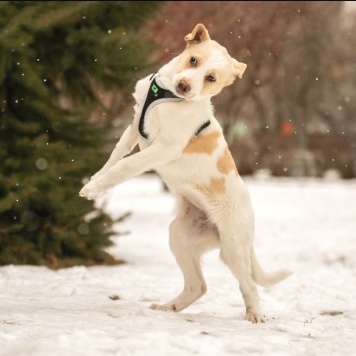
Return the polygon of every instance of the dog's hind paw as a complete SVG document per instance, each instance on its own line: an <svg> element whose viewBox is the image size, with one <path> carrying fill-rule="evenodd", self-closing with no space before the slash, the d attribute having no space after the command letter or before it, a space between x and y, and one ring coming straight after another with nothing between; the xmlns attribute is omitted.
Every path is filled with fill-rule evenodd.
<svg viewBox="0 0 356 356"><path fill-rule="evenodd" d="M266 317L263 315L259 313L247 312L246 313L245 320L249 321L255 324L256 323L266 323L267 321Z"/></svg>
<svg viewBox="0 0 356 356"><path fill-rule="evenodd" d="M150 309L162 311L172 311L174 312L178 311L175 305L176 304L162 304L164 305L155 304L155 303L150 305Z"/></svg>

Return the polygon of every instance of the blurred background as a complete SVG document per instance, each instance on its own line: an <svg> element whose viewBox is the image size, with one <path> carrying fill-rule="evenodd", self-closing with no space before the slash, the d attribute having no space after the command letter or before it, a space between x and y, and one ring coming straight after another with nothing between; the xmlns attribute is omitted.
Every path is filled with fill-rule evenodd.
<svg viewBox="0 0 356 356"><path fill-rule="evenodd" d="M153 72L185 49L184 36L192 31L196 23L203 23L208 29L211 37L227 48L231 56L248 65L244 76L213 99L217 117L222 126L241 175L252 175L351 179L356 177L356 66L355 53L356 9L355 2L331 1L247 1L189 1L152 2L128 1L85 1L81 2L39 1L1 1L0 9L0 264L43 264L55 269L77 264L120 263L102 250L111 243L113 219L88 201L77 196L84 182L103 165L120 136L132 119L133 107L132 91L137 80Z"/></svg>

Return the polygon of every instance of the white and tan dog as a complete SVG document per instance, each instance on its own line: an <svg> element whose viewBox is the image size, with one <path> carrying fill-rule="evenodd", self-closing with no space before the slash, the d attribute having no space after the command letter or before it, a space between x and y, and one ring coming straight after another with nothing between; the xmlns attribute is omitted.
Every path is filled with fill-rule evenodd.
<svg viewBox="0 0 356 356"><path fill-rule="evenodd" d="M187 307L205 293L207 288L201 271L200 260L202 254L214 248L220 248L220 256L238 280L246 308L246 319L254 323L266 320L260 309L260 303L256 283L262 286L270 286L279 282L291 274L284 269L273 273L266 273L259 265L253 248L254 226L254 217L248 192L237 170L219 124L215 118L210 99L244 73L246 65L230 57L226 49L211 39L204 25L199 24L185 38L187 45L184 52L162 67L155 76L149 76L137 82L134 97L136 101L134 121L125 131L106 164L80 191L81 196L95 199L114 186L149 170L156 170L178 201L178 214L169 227L171 249L183 273L185 282L183 291L174 299L163 305L151 305L153 309L168 311L179 311ZM125 157L138 143L140 147L140 152ZM155 102L154 96L161 92L161 97Z"/></svg>

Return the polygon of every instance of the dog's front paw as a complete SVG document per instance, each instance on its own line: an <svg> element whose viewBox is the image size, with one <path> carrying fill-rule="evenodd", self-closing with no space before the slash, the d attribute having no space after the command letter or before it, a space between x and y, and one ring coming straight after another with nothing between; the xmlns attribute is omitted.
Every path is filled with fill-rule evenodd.
<svg viewBox="0 0 356 356"><path fill-rule="evenodd" d="M85 185L81 190L79 193L80 196L83 197L87 198L89 200L98 198L104 194L106 190L100 187L100 185L95 181L91 181Z"/></svg>

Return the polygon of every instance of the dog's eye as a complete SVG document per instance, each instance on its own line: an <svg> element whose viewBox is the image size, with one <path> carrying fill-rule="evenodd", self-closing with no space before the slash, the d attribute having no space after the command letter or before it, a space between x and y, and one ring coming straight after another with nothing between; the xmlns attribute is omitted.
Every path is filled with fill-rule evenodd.
<svg viewBox="0 0 356 356"><path fill-rule="evenodd" d="M192 57L191 56L190 63L192 66L196 66L198 62L196 58Z"/></svg>
<svg viewBox="0 0 356 356"><path fill-rule="evenodd" d="M213 75L208 75L206 78L207 81L211 82L215 82L215 77L211 76Z"/></svg>

